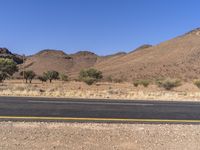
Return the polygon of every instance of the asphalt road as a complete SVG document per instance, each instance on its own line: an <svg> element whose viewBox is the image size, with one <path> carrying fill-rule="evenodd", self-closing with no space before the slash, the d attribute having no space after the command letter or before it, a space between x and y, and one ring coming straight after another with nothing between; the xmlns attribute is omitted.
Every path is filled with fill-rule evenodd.
<svg viewBox="0 0 200 150"><path fill-rule="evenodd" d="M149 101L137 101L103 100L96 100L74 99L53 99L49 98L11 97L0 97L0 120L34 121L85 121L116 122L139 122L174 123L200 123L200 102L171 102Z"/></svg>

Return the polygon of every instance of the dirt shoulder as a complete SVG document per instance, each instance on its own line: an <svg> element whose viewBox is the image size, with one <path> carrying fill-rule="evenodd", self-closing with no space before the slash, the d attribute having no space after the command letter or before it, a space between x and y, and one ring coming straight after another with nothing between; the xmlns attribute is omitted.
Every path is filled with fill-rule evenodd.
<svg viewBox="0 0 200 150"><path fill-rule="evenodd" d="M90 150L134 150L158 150L162 149L179 150L187 150L185 149L195 150L200 148L200 126L196 125L158 125L136 124L104 124L72 123L36 123L4 122L0 122L0 149L19 150L17 149L24 150L30 149L35 150L39 149L48 150L54 149L65 150L81 150L85 149Z"/></svg>

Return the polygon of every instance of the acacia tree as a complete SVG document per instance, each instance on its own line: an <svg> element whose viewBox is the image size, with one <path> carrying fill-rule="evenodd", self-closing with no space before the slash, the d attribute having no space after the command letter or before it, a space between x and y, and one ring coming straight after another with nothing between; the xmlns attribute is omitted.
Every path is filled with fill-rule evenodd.
<svg viewBox="0 0 200 150"><path fill-rule="evenodd" d="M56 80L59 79L59 73L56 71L49 71L45 72L43 76L48 80L50 81L51 84L52 82L52 80Z"/></svg>
<svg viewBox="0 0 200 150"><path fill-rule="evenodd" d="M35 77L36 75L34 71L28 70L29 71L24 71L20 73L21 77L22 75L26 81L27 84L28 81L28 79L31 84L32 82L32 81Z"/></svg>
<svg viewBox="0 0 200 150"><path fill-rule="evenodd" d="M0 82L2 82L7 78L11 76L16 72L18 71L18 68L16 63L11 59L0 58Z"/></svg>

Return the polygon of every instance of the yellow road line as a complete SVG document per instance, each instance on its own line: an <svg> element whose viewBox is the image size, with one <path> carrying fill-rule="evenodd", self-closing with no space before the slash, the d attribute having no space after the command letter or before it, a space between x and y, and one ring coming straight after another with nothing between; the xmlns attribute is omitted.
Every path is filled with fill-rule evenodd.
<svg viewBox="0 0 200 150"><path fill-rule="evenodd" d="M128 122L154 122L171 123L200 123L200 120L177 120L171 119L173 120L167 119L126 119L118 118L120 119L116 118L81 118L65 117L36 117L20 116L0 116L0 119L17 119L34 120L52 120L56 121L54 120L63 121L111 121Z"/></svg>

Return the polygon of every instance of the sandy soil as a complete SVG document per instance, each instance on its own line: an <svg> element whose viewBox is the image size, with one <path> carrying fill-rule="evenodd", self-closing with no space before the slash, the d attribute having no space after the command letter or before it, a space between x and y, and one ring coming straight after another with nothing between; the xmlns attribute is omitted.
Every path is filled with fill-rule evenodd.
<svg viewBox="0 0 200 150"><path fill-rule="evenodd" d="M183 83L183 85L171 91L167 91L161 88L156 85L150 85L147 89L142 86L136 87L129 83L119 83L121 84L113 83L98 83L95 85L89 86L83 83L79 82L61 82L57 81L51 84L47 83L42 84L42 83L38 81L34 81L33 84L23 84L23 82L19 80L11 80L4 83L0 85L0 96L31 96L54 97L78 98L86 98L119 99L152 100L172 100L199 101L200 99L200 90L192 83Z"/></svg>
<svg viewBox="0 0 200 150"><path fill-rule="evenodd" d="M126 124L95 124L63 123L26 123L0 122L0 149L5 150L28 150L26 149L37 150L39 149L44 150L51 150L55 149L64 150L162 150L168 149L173 150L195 150L200 149L200 125L160 125Z"/></svg>

